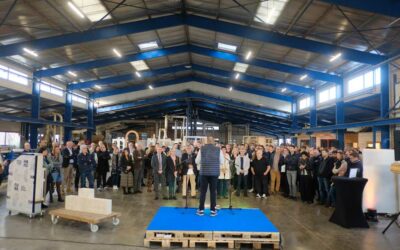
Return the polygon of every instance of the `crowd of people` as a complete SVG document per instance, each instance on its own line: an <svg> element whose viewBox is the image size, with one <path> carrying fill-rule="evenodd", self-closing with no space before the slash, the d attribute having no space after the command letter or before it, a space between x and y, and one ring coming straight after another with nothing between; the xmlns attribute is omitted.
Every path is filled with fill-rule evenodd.
<svg viewBox="0 0 400 250"><path fill-rule="evenodd" d="M334 148L316 148L304 146L284 145L279 146L247 144L237 145L213 143L213 147L218 147L218 153L214 155L207 148L208 144L197 143L185 145L175 144L170 147L158 144L143 148L140 143L129 142L126 148L121 150L115 145L108 145L102 142L86 144L84 140L77 142L67 141L64 146L56 143L50 144L45 140L41 140L37 150L31 150L29 143L25 143L24 148L25 153L35 151L43 154L43 164L47 174L46 194L50 196L50 202L53 202L53 194L56 189L58 202L63 202L63 195L77 191L79 187L97 188L100 192L107 189L116 191L121 189L124 195L143 193L143 187L147 187L147 192L154 192L154 199L176 200L179 192L182 198L196 198L202 182L209 182L211 186L215 186L217 199L228 199L230 194L247 197L250 193L258 199L265 199L269 196L279 194L290 199L295 200L299 198L304 202L311 204L315 202L330 207L334 207L336 198L335 187L332 181L332 176L349 176L350 169L356 169L357 177L362 177L363 171L360 151L356 149L338 150ZM206 162L218 165L216 169L205 168L201 169ZM204 177L208 176L215 176L216 183Z"/></svg>

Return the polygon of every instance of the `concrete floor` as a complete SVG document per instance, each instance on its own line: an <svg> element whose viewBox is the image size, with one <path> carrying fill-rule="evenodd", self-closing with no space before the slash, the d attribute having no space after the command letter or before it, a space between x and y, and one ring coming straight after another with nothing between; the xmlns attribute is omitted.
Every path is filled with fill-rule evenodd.
<svg viewBox="0 0 400 250"><path fill-rule="evenodd" d="M154 195L147 193L136 195L123 196L120 192L108 191L96 194L96 197L113 198L113 211L122 212L121 222L119 226L115 227L110 222L101 224L98 233L90 232L88 225L84 224L61 220L57 225L52 225L50 218L47 214L42 218L30 219L22 215L9 216L6 207L6 192L4 185L0 190L0 249L36 249L41 250L50 249L54 250L63 249L94 249L98 250L109 249L143 249L143 238L145 230L160 205L174 206L184 206L185 201L181 199L174 201L153 201ZM279 229L283 238L283 249L330 249L335 250L340 249L344 250L375 249L400 249L400 229L394 224L385 235L380 234L389 221L382 218L379 223L370 223L371 229L355 229L349 230L328 222L332 209L314 205L307 205L297 201L288 200L279 196L275 196L265 200L257 200L253 197L243 198L233 198L233 207L260 207L269 218ZM218 203L223 207L228 207L228 199ZM197 200L190 200L189 206L197 207ZM55 202L49 209L61 206Z"/></svg>

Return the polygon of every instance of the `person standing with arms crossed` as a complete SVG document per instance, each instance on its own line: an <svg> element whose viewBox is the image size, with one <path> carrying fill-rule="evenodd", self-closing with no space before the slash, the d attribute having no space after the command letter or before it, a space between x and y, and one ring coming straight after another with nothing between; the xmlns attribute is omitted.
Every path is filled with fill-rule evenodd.
<svg viewBox="0 0 400 250"><path fill-rule="evenodd" d="M216 205L217 183L218 177L220 174L220 165L224 163L224 155L219 147L215 146L215 142L213 137L207 137L207 144L203 145L200 150L196 158L196 163L198 166L201 165L200 172L200 204L196 214L200 216L204 215L205 202L208 186L210 186L210 197L211 205L210 203L211 216L217 216Z"/></svg>

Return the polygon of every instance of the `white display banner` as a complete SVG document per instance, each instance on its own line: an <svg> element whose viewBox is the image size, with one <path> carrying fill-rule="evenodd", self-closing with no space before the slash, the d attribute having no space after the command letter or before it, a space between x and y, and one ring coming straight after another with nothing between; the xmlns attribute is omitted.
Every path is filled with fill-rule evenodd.
<svg viewBox="0 0 400 250"><path fill-rule="evenodd" d="M398 206L399 202L396 193L396 178L400 178L389 170L391 165L395 160L394 157L394 149L364 149L362 154L364 171L364 178L369 179L364 190L363 199L363 210L372 209L376 209L378 213L394 213L398 212Z"/></svg>

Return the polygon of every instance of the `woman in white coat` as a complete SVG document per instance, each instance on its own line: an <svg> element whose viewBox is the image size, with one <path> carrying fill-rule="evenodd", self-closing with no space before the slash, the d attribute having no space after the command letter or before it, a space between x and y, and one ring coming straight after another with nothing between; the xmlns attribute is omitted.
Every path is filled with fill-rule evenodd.
<svg viewBox="0 0 400 250"><path fill-rule="evenodd" d="M230 162L231 158L229 154L226 152L226 148L224 145L221 149L223 153L224 157L224 162L220 167L220 173L218 183L219 183L218 188L218 198L222 197L226 199L228 198L228 182L230 181L231 177Z"/></svg>

